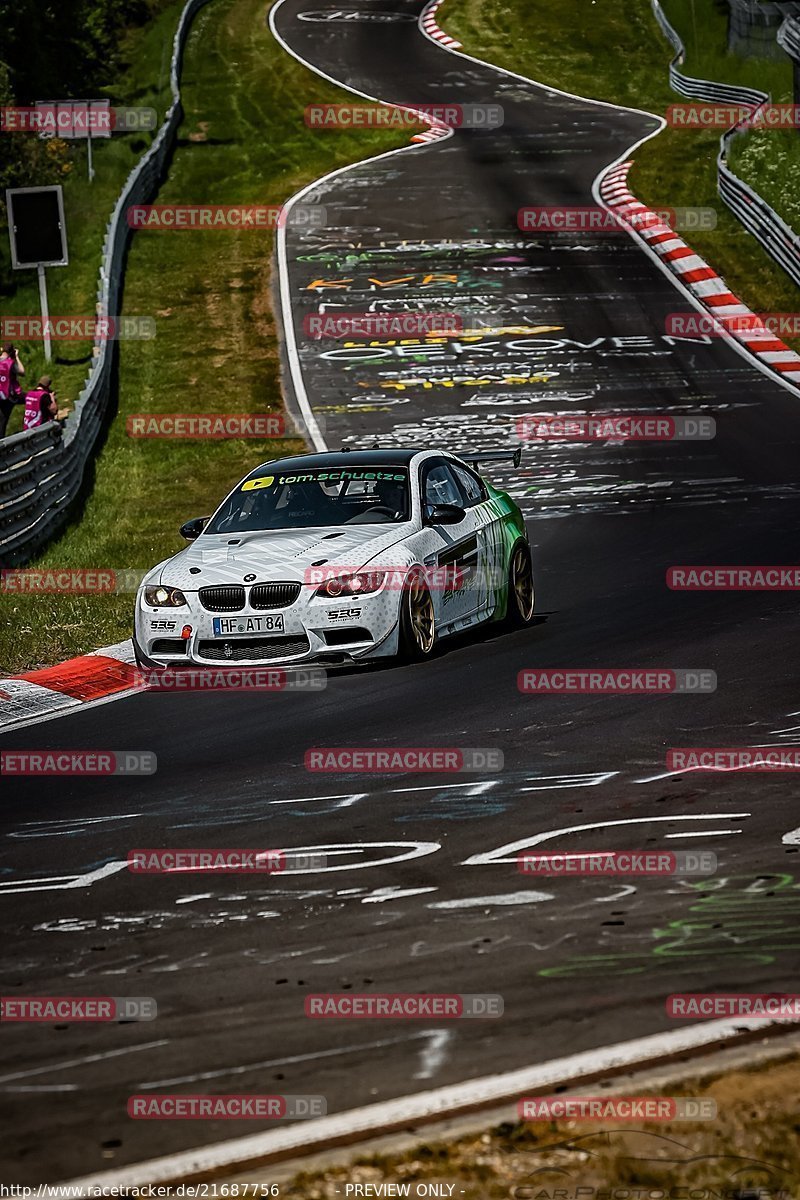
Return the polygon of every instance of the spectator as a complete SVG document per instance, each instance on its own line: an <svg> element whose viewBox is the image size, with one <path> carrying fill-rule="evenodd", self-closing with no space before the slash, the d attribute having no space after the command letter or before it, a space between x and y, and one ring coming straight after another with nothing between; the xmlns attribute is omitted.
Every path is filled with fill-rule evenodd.
<svg viewBox="0 0 800 1200"><path fill-rule="evenodd" d="M14 405L22 402L24 398L19 378L25 375L25 370L15 346L11 342L4 344L0 358L0 439L5 436L9 418Z"/></svg>
<svg viewBox="0 0 800 1200"><path fill-rule="evenodd" d="M30 430L57 419L66 414L60 414L51 378L45 374L39 380L36 387L27 393L25 397L24 428Z"/></svg>

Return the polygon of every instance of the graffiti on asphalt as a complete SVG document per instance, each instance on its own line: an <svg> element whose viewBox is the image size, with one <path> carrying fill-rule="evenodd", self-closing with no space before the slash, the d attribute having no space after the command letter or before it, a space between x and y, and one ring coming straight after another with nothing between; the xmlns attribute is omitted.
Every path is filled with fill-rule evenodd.
<svg viewBox="0 0 800 1200"><path fill-rule="evenodd" d="M562 965L540 969L539 974L551 978L637 974L659 970L674 972L681 965L689 967L698 959L734 959L738 964L771 965L781 955L800 950L800 886L790 874L754 878L749 876L723 877L703 880L687 885L694 898L687 916L651 930L651 944L643 950L623 950L571 957Z"/></svg>

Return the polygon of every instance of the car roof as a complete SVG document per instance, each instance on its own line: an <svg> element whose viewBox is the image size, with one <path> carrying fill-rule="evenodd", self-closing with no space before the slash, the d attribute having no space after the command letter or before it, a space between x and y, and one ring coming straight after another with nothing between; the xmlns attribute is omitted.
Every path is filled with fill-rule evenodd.
<svg viewBox="0 0 800 1200"><path fill-rule="evenodd" d="M286 471L292 471L308 469L322 469L328 467L340 467L344 465L367 467L392 466L407 466L418 454L425 453L425 449L399 449L393 450L374 449L359 451L334 451L301 455L282 459L272 460L254 469L260 470L264 467Z"/></svg>

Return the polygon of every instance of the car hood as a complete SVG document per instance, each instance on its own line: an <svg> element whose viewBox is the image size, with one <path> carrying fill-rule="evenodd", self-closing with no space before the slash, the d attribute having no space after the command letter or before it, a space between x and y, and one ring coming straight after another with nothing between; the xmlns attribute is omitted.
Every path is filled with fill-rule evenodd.
<svg viewBox="0 0 800 1200"><path fill-rule="evenodd" d="M367 525L338 529L328 527L243 533L236 538L227 535L205 535L162 564L158 581L188 591L194 591L203 586L242 583L246 575L255 576L254 583L281 580L305 581L307 571L313 566L320 567L358 568L402 541L415 529L412 521L390 527ZM395 560L386 559L386 565L396 566Z"/></svg>

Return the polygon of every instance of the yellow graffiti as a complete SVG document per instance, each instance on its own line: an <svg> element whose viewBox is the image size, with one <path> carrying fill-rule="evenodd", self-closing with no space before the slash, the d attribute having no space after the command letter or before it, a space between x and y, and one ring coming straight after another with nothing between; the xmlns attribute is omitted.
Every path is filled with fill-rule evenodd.
<svg viewBox="0 0 800 1200"><path fill-rule="evenodd" d="M534 327L521 326L517 327L500 327L472 332L467 331L463 332L444 330L432 330L419 338L360 341L343 341L343 348L367 348L405 346L428 346L446 344L449 339L465 343L477 343L489 338L501 336L534 336L542 333L562 331L564 327L545 325Z"/></svg>
<svg viewBox="0 0 800 1200"><path fill-rule="evenodd" d="M497 377L463 377L448 379L429 380L416 378L410 378L403 381L392 381L376 383L360 381L358 386L365 387L374 387L404 391L411 386L419 386L426 390L436 387L452 388L459 386L491 386L499 383L507 385L517 385L548 382L553 376L545 374L535 375L505 375Z"/></svg>

